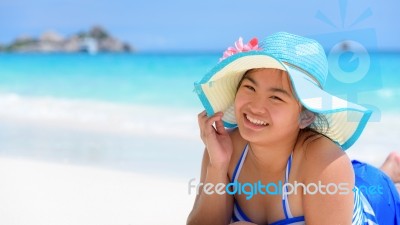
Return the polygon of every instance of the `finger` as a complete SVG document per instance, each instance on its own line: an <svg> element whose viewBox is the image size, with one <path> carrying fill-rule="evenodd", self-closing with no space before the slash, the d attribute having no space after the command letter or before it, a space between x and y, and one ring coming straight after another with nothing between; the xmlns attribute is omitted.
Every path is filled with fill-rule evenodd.
<svg viewBox="0 0 400 225"><path fill-rule="evenodd" d="M213 115L214 116L208 117L205 115L204 117L200 117L199 119L199 123L201 138L204 140L207 136L211 135L215 135L216 131L216 130L213 125L216 121L221 119L222 115L222 112L218 112Z"/></svg>
<svg viewBox="0 0 400 225"><path fill-rule="evenodd" d="M207 119L206 112L204 109L202 112L198 114L198 123L201 130L204 126L203 125L206 119Z"/></svg>
<svg viewBox="0 0 400 225"><path fill-rule="evenodd" d="M206 136L211 135L215 135L216 133L217 132L215 127L213 126L216 121L221 120L221 113L218 113L213 116L207 119L204 125L205 125L204 130L204 135Z"/></svg>
<svg viewBox="0 0 400 225"><path fill-rule="evenodd" d="M198 115L198 121L201 128L203 126L200 124L206 124L209 119L214 117L216 116L220 116L221 114L221 112L218 112L213 115L209 117L208 118L207 113L208 112L204 111L199 114Z"/></svg>
<svg viewBox="0 0 400 225"><path fill-rule="evenodd" d="M202 140L204 141L207 135L215 133L215 129L209 126L210 120L212 120L214 119L213 116L209 117L208 118L207 114L206 110L205 110L198 114L198 122L200 130L200 135ZM212 121L211 124L213 123ZM215 117L215 114L214 115Z"/></svg>
<svg viewBox="0 0 400 225"><path fill-rule="evenodd" d="M206 114L206 110L204 110L198 114L198 118L204 117Z"/></svg>
<svg viewBox="0 0 400 225"><path fill-rule="evenodd" d="M223 123L222 118L221 119L216 121L215 124L217 133L222 134L226 134L227 132L225 128Z"/></svg>
<svg viewBox="0 0 400 225"><path fill-rule="evenodd" d="M213 115L207 118L205 122L207 126L212 125L218 120L220 120L222 118L223 114L222 112L218 112Z"/></svg>

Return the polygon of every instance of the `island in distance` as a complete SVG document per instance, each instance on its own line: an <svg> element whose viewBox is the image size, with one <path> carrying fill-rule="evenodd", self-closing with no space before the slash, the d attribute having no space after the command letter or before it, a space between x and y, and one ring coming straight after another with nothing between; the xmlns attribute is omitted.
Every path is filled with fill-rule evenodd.
<svg viewBox="0 0 400 225"><path fill-rule="evenodd" d="M105 29L100 26L94 26L87 32L80 32L64 39L61 35L54 31L49 31L45 32L38 38L36 38L25 36L17 38L8 45L0 45L0 52L41 52L45 53L58 52L66 52L70 53L79 52L85 52L93 54L100 52L134 52L133 48L127 43L125 43L111 36Z"/></svg>

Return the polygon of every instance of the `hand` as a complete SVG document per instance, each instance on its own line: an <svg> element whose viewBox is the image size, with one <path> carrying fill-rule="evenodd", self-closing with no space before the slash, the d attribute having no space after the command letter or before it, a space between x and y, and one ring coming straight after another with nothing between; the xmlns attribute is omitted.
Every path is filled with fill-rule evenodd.
<svg viewBox="0 0 400 225"><path fill-rule="evenodd" d="M232 142L228 132L227 131L224 126L222 120L223 113L219 112L214 115L208 118L205 110L198 115L198 121L201 133L201 138L206 147L209 155L210 161L211 166L220 167L227 167L229 164L233 150ZM215 122L215 128L213 125Z"/></svg>

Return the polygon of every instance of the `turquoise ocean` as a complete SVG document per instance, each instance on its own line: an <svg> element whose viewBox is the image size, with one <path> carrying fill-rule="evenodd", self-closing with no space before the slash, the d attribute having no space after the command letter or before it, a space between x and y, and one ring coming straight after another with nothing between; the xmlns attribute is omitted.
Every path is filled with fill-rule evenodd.
<svg viewBox="0 0 400 225"><path fill-rule="evenodd" d="M167 53L103 54L91 55L83 54L0 54L0 157L24 158L104 167L148 173L173 175L185 179L198 175L203 149L197 125L197 114L203 109L193 90L193 83L200 80L219 60L220 54L208 53ZM354 157L361 158L374 164L380 163L388 151L400 151L400 143L397 139L400 132L400 53L370 53L374 59L374 65L362 81L350 83L339 83L332 78L328 78L327 90L364 105L374 110L371 126L360 139L361 144L356 144L350 152Z"/></svg>

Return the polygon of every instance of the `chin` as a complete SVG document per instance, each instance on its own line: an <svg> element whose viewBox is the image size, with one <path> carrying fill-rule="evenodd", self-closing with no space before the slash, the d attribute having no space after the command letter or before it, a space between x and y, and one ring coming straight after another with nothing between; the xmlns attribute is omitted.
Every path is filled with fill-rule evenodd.
<svg viewBox="0 0 400 225"><path fill-rule="evenodd" d="M249 142L255 143L258 142L265 142L266 140L266 136L263 132L259 132L250 130L243 127L243 125L238 124L238 129L240 134L242 138Z"/></svg>

